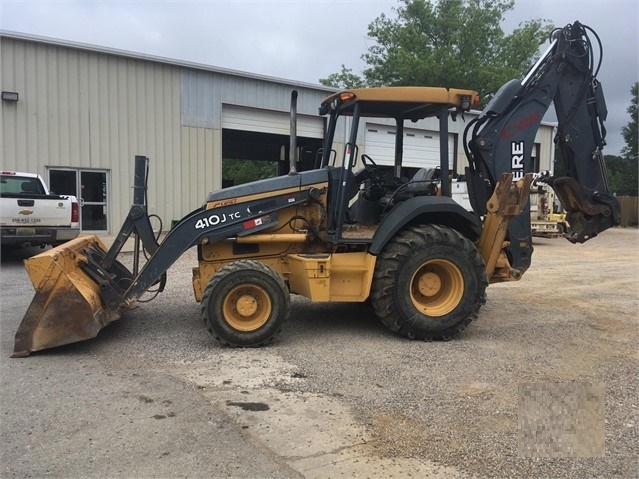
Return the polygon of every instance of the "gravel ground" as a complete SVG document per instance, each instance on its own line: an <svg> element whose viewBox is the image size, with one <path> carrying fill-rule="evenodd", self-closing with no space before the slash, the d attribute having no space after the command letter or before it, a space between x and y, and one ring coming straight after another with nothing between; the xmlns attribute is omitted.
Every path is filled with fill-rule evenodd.
<svg viewBox="0 0 639 479"><path fill-rule="evenodd" d="M637 418L639 399L637 388L638 359L639 263L637 230L615 229L583 245L573 245L563 240L537 240L533 266L519 283L492 285L488 290L488 300L479 317L460 338L451 342L419 343L391 337L372 320L360 319L356 305L335 306L307 305L302 316L311 322L279 346L282 356L302 367L316 390L326 394L338 394L356 410L359 418L369 426L374 439L370 445L374 454L408 457L422 457L478 477L638 477ZM590 458L523 458L518 456L518 385L526 383L585 383L605 386L605 456ZM319 315L331 319L317 323Z"/></svg>
<svg viewBox="0 0 639 479"><path fill-rule="evenodd" d="M224 477L288 477L297 473L305 477L436 477L633 478L638 476L638 391L639 231L619 228L606 232L584 245L572 245L564 240L536 240L532 267L519 283L491 285L481 315L460 338L447 342L414 342L390 334L363 304L316 304L294 296L291 317L279 338L265 349L234 350L217 345L199 320L199 305L193 301L190 285L191 267L196 264L195 251L191 251L170 269L167 290L150 303L142 305L106 329L94 340L38 354L19 362L33 367L52 358L62 364L89 356L114 377L133 381L131 372L182 388L190 403L209 404L202 417L222 411L222 422L232 436L234 428L249 436L251 446L269 460L269 471L214 469ZM594 408L586 419L576 414L582 431L591 431L592 443L604 446L587 449L593 457L575 457L559 443L554 454L533 458L521 453L527 437L522 432L526 411L520 410L522 385L541 391L550 384L568 385L577 394L588 390ZM3 331L15 329L26 307L3 308ZM21 439L5 408L6 438L20 444ZM551 421L549 438L567 439L569 431ZM11 384L10 362L2 360L3 382ZM11 477L30 476L26 465L11 469ZM3 260L3 287L14 264ZM16 459L4 443L2 461ZM2 402L15 401L4 388ZM589 438L573 438L578 444ZM8 353L4 335L3 354ZM597 434L606 434L599 444ZM174 397L173 408L181 407Z"/></svg>

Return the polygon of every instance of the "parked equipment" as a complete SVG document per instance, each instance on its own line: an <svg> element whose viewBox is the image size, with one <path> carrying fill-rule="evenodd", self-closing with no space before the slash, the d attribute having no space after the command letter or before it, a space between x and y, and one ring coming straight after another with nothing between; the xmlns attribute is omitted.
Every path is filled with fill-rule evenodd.
<svg viewBox="0 0 639 479"><path fill-rule="evenodd" d="M543 182L544 176L542 176L538 179L533 180L530 196L531 226L531 232L533 237L551 238L562 238L569 230L569 226L566 219L566 214L551 187Z"/></svg>
<svg viewBox="0 0 639 479"><path fill-rule="evenodd" d="M564 177L547 177L566 210L571 229L568 240L581 243L619 222L619 205L608 189L603 159L605 103L596 75L588 28L577 22L555 31L550 47L522 81L514 79L503 86L465 131L465 149L470 164L466 173L474 214L450 199L447 129L449 114L460 116L479 101L476 91L422 87L396 87L346 90L329 96L320 106L320 114L328 116L326 136L314 170L297 172L292 147L290 174L212 192L204 205L181 219L159 245L152 232L146 205L147 158L136 156L133 205L113 245L107 250L96 236L84 236L25 261L36 293L16 335L14 357L25 356L34 351L95 337L100 329L130 309L150 287L162 291L168 268L189 248L197 246L198 264L193 271L193 289L208 329L219 341L232 346L259 346L271 340L282 327L289 313L290 292L318 301L371 302L381 321L392 331L413 339L448 339L464 329L477 314L486 297L485 288L492 282L519 280L530 265L532 250L528 198L532 179L530 158L535 134L546 110L554 99L559 125L556 139L566 163ZM420 170L410 179L403 177L402 142L405 120L416 121L428 117L440 118L440 180L434 181L432 170ZM392 178L381 174L372 158L359 152L357 142L359 121L366 117L396 119L396 147ZM124 243L134 233L150 257L138 272L137 260L132 272L117 259ZM342 151L333 144L338 125L350 124L350 135Z"/></svg>

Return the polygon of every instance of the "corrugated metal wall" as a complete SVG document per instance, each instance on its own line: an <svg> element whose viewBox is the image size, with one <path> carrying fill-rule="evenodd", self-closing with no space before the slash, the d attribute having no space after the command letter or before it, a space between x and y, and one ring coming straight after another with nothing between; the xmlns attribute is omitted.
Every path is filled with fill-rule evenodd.
<svg viewBox="0 0 639 479"><path fill-rule="evenodd" d="M132 196L131 189L134 154L145 154L153 159L150 181L150 210L169 217L180 214L182 197L175 183L184 180L180 166L182 136L179 120L179 87L180 69L174 66L41 43L1 37L0 42L0 62L2 90L19 91L18 103L2 105L2 168L38 172L46 178L46 167L75 167L107 169L110 173L110 212L111 230L116 231L128 211Z"/></svg>
<svg viewBox="0 0 639 479"><path fill-rule="evenodd" d="M27 39L2 36L0 40L0 79L3 91L19 91L19 102L1 104L2 168L38 172L46 178L49 166L108 169L110 177L110 231L115 234L128 211L132 196L131 187L134 155L141 154L152 158L149 181L149 211L160 215L168 228L171 220L180 218L202 204L208 193L221 185L221 141L222 105L227 104L287 112L290 105L290 93L294 86L160 62ZM296 87L300 92L298 112L316 116L319 103L326 95L326 91Z"/></svg>
<svg viewBox="0 0 639 479"><path fill-rule="evenodd" d="M540 145L539 152L539 160L540 170L548 170L552 171L554 168L555 153L554 136L554 126L546 124L542 124L538 131L534 141Z"/></svg>

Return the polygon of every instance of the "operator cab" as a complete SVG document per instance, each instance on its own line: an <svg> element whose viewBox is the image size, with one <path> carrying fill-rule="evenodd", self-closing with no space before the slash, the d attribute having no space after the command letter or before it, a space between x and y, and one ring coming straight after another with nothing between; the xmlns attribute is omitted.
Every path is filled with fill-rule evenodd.
<svg viewBox="0 0 639 479"><path fill-rule="evenodd" d="M417 196L450 196L449 174L448 127L448 115L467 111L479 102L477 91L431 87L381 87L379 88L351 89L336 93L323 100L319 110L320 115L328 115L328 126L323 147L320 168L330 167L333 186L330 200L335 205L329 218L329 234L333 235L331 241L340 242L345 233L359 226L367 227L371 234L363 240L369 240L384 217L393 207L409 198ZM410 169L403 166L403 133L405 120L415 122L429 117L439 117L441 137L446 139L440 143L440 167ZM364 153L360 154L357 141L360 122L365 118L383 118L394 119L396 129L393 167L385 168L377 165L374 159ZM346 125L350 125L349 134L340 163L333 145L336 129L342 126L341 117L347 117ZM354 238L349 234L349 242Z"/></svg>

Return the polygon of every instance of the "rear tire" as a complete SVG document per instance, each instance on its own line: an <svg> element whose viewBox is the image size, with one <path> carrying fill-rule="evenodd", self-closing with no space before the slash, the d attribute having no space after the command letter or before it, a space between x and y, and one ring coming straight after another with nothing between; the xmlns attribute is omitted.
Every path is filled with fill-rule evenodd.
<svg viewBox="0 0 639 479"><path fill-rule="evenodd" d="M204 290L201 306L202 317L210 333L220 342L233 347L254 347L261 346L271 341L281 329L289 315L290 307L290 295L287 287L283 280L273 269L261 262L250 260L241 260L230 263L219 270L211 279Z"/></svg>
<svg viewBox="0 0 639 479"><path fill-rule="evenodd" d="M486 299L485 290L488 284L484 262L472 242L453 229L434 225L420 225L411 227L401 232L387 244L377 259L371 293L372 304L378 317L389 330L412 339L450 339L463 330L476 316Z"/></svg>

